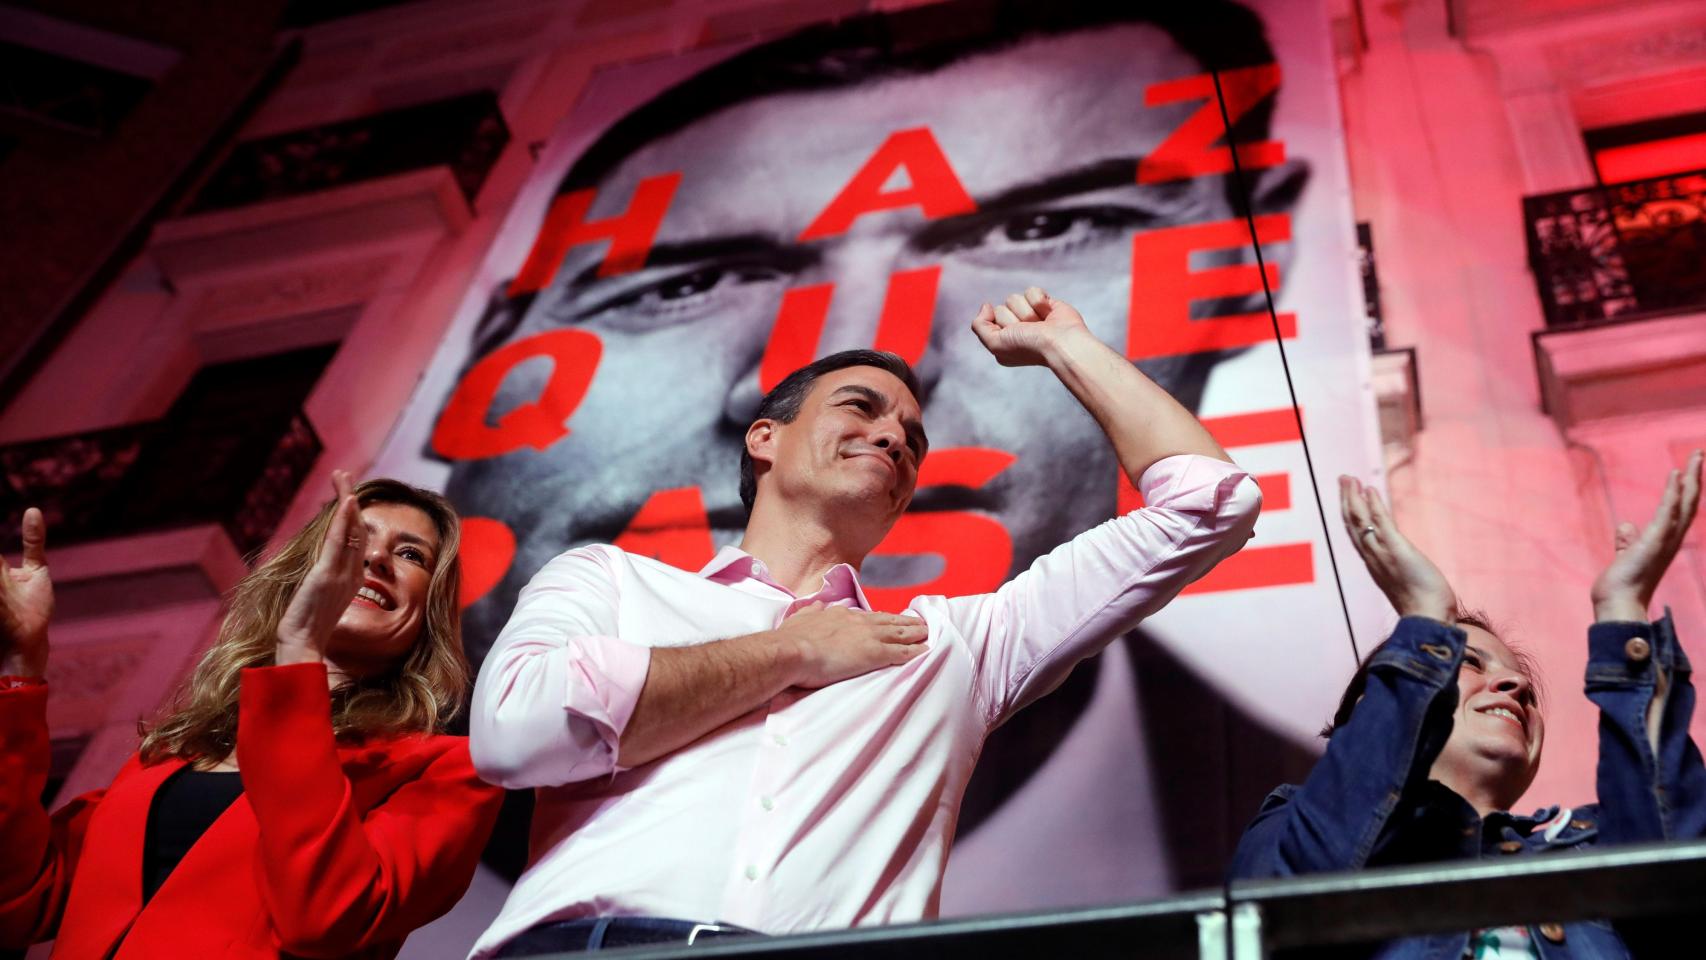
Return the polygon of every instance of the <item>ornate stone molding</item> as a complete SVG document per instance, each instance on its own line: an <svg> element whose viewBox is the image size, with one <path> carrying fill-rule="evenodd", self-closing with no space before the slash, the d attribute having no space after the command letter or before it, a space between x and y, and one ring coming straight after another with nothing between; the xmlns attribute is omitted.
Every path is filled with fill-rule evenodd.
<svg viewBox="0 0 1706 960"><path fill-rule="evenodd" d="M1555 75L1577 89L1616 80L1696 68L1706 59L1706 14L1682 23L1648 24L1624 30L1606 31L1547 45L1542 50Z"/></svg>
<svg viewBox="0 0 1706 960"><path fill-rule="evenodd" d="M387 255L346 261L338 260L250 277L206 288L197 294L188 312L189 319L197 333L207 333L263 319L311 314L365 302L377 293L393 259Z"/></svg>
<svg viewBox="0 0 1706 960"><path fill-rule="evenodd" d="M1414 449L1416 435L1423 426L1416 353L1414 347L1378 351L1372 355L1371 381L1377 405L1380 434L1386 467L1389 471L1408 458Z"/></svg>
<svg viewBox="0 0 1706 960"><path fill-rule="evenodd" d="M500 18L484 19L470 23L465 20L455 27L403 39L386 47L376 66L376 72L385 75L400 72L417 73L441 68L451 62L484 63L512 59L536 45L536 39L550 28L553 18L553 10L537 10Z"/></svg>
<svg viewBox="0 0 1706 960"><path fill-rule="evenodd" d="M122 607L133 611L181 602L216 600L249 571L228 534L216 523L152 533L110 538L95 542L54 547L52 562L58 600L57 620L67 622L115 612L115 605L104 598L127 593L134 602ZM147 586L147 590L126 590L130 585Z"/></svg>
<svg viewBox="0 0 1706 960"><path fill-rule="evenodd" d="M1571 330L1542 331L1533 335L1543 408L1565 433L1597 421L1654 416L1695 409L1706 411L1706 311Z"/></svg>
<svg viewBox="0 0 1706 960"><path fill-rule="evenodd" d="M170 284L178 288L210 285L227 279L220 275L259 270L291 258L332 255L342 251L369 251L376 245L423 235L453 235L462 232L473 216L451 172L443 166L370 180L315 193L165 221L155 228L147 253Z"/></svg>
<svg viewBox="0 0 1706 960"><path fill-rule="evenodd" d="M112 702L124 689L138 668L150 654L159 638L154 633L113 637L107 640L55 645L46 675L52 694L48 702L48 725L55 738L91 734L109 722L108 712Z"/></svg>

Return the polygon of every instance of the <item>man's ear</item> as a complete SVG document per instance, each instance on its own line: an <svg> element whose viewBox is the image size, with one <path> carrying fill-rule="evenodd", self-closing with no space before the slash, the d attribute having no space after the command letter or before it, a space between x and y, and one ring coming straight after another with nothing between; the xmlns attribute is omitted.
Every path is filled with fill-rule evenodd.
<svg viewBox="0 0 1706 960"><path fill-rule="evenodd" d="M745 447L756 468L759 463L767 465L773 463L775 456L775 448L778 423L772 419L765 418L754 421L749 427L745 436Z"/></svg>

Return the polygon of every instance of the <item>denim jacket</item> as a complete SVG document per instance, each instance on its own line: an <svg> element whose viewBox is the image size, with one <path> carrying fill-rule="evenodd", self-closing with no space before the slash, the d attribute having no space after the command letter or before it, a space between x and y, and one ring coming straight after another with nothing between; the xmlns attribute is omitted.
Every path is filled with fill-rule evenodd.
<svg viewBox="0 0 1706 960"><path fill-rule="evenodd" d="M1283 785L1268 796L1235 850L1231 874L1238 878L1274 877L1433 861L1543 855L1554 850L1583 849L1599 842L1623 843L1706 836L1706 765L1687 732L1695 701L1688 664L1668 615L1656 623L1597 623L1590 628L1586 694L1601 709L1596 805L1545 808L1528 817L1495 811L1482 820L1468 802L1427 775L1451 732L1466 636L1461 629L1422 617L1403 618L1391 638L1370 659L1366 691L1302 786ZM1630 945L1657 934L1653 924L1592 922L1531 924L1528 932L1545 960L1631 957ZM1345 953L1384 960L1456 960L1466 954L1468 931L1394 940ZM1645 716L1656 690L1658 666L1670 678L1655 755L1649 744Z"/></svg>

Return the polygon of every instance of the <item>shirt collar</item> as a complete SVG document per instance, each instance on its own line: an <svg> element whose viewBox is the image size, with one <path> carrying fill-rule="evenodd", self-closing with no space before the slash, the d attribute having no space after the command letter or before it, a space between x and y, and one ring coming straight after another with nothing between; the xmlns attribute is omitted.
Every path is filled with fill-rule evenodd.
<svg viewBox="0 0 1706 960"><path fill-rule="evenodd" d="M699 571L699 575L713 582L733 586L747 580L755 580L789 596L793 594L773 579L762 561L732 545L722 547L709 563ZM822 588L809 599L830 604L850 600L858 609L872 610L855 570L849 564L843 563L835 566L825 573Z"/></svg>
<svg viewBox="0 0 1706 960"><path fill-rule="evenodd" d="M717 583L732 584L748 578L757 578L757 572L762 570L763 566L760 561L733 545L728 545L721 548L706 566L699 571L698 575Z"/></svg>

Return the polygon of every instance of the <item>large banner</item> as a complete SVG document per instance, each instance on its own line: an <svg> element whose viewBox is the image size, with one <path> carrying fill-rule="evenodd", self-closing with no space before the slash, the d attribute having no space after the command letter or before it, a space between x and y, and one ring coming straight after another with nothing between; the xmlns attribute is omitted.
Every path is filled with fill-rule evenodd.
<svg viewBox="0 0 1706 960"><path fill-rule="evenodd" d="M520 588L554 554L601 541L695 570L742 533L737 471L743 435L764 390L813 357L859 345L896 351L918 367L931 446L912 507L861 572L874 605L899 610L912 595L988 592L1058 543L1139 502L1099 428L1046 369L1001 369L968 329L977 307L1034 284L1078 307L1097 334L1195 410L1264 488L1265 508L1251 544L991 738L964 806L943 900L946 914L1126 900L1217 881L1236 834L1269 787L1302 776L1356 654L1347 624L1378 628L1381 606L1359 569L1337 589L1276 335L1282 338L1317 476L1335 522L1337 473L1378 477L1378 451L1327 17L1318 0L1246 6L1206 1L1150 4L941 4L821 26L772 40L639 63L599 72L538 158L451 330L375 470L443 488L467 516L468 650L477 663L501 628ZM1251 234L1259 238L1278 317L1270 317ZM1235 177L1224 121L1229 118L1244 177Z"/></svg>

